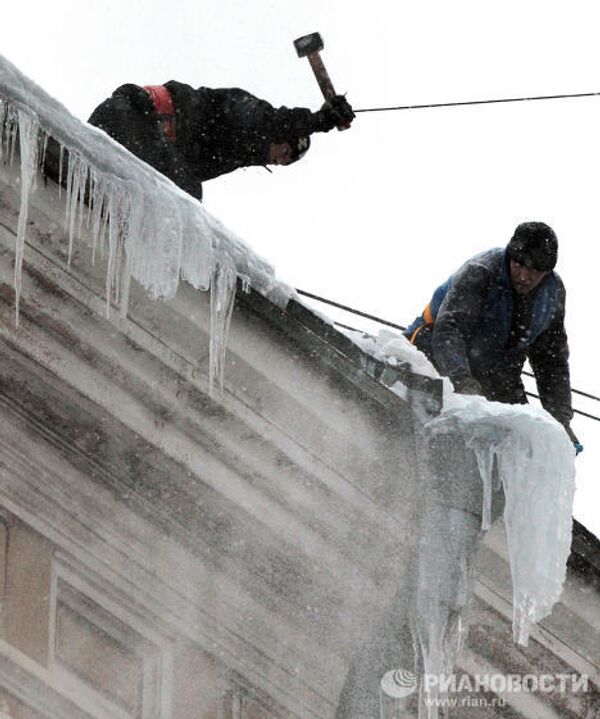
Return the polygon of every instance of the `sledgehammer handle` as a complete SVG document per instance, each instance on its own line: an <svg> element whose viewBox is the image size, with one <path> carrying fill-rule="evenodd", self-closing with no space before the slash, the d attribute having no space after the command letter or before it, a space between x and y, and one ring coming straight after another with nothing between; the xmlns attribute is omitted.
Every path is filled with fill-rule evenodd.
<svg viewBox="0 0 600 719"><path fill-rule="evenodd" d="M333 85L326 69L321 59L319 51L315 51L306 55L325 99L328 100L335 96L335 91Z"/></svg>
<svg viewBox="0 0 600 719"><path fill-rule="evenodd" d="M308 54L307 57L323 95L326 100L332 99L336 94L331 80L318 51L315 51ZM343 124L336 126L339 131L348 129L350 126L350 122L344 122Z"/></svg>

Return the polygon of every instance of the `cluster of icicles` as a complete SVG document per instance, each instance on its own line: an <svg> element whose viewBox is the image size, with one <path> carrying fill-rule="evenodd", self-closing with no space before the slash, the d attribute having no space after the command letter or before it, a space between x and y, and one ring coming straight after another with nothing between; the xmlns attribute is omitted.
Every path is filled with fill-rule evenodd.
<svg viewBox="0 0 600 719"><path fill-rule="evenodd" d="M127 314L130 281L133 277L156 299L169 299L174 296L180 279L184 279L197 289L210 292L209 393L217 385L222 391L227 337L234 301L238 275L247 289L251 285L275 301L288 301L278 284L270 266L255 256L233 235L192 200L153 173L146 172L140 180L121 178L109 171L101 171L80 152L60 142L59 197L65 183L65 228L68 235L68 261L70 265L75 238L80 236L84 223L91 233L93 260L99 250L106 261L106 300L107 316L111 306L117 307L124 318ZM0 152L2 161L13 163L18 142L21 170L21 199L17 231L14 282L16 301L16 321L18 325L21 290L21 277L30 195L35 187L40 168L44 165L49 136L34 112L20 103L0 98Z"/></svg>
<svg viewBox="0 0 600 719"><path fill-rule="evenodd" d="M518 405L503 405L475 397L459 397L449 401L442 414L426 426L430 457L437 451L440 456L431 463L426 508L419 548L414 630L415 643L424 677L451 677L458 654L464 644L468 627L468 604L473 588L477 547L498 516L503 516L513 590L513 640L527 647L532 627L550 614L562 592L572 540L572 512L575 487L575 450L563 427L540 408ZM423 680L419 697L419 719L437 719L447 697L440 688L442 684ZM483 485L481 512L463 498L476 495L481 481ZM454 489L460 484L460 491L454 496Z"/></svg>

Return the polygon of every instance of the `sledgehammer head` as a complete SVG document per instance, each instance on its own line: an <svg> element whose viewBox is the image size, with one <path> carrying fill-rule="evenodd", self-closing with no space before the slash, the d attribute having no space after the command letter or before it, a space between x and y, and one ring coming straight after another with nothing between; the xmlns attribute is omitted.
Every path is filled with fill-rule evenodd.
<svg viewBox="0 0 600 719"><path fill-rule="evenodd" d="M317 32L298 38L293 42L299 57L305 57L312 53L321 51L324 47L323 41L319 33Z"/></svg>
<svg viewBox="0 0 600 719"><path fill-rule="evenodd" d="M336 95L333 85L321 58L320 53L324 46L323 40L318 32L316 32L299 38L294 41L295 48L299 57L307 57L323 95L326 100L332 100ZM338 126L338 130L343 130L350 127L350 121L345 121Z"/></svg>

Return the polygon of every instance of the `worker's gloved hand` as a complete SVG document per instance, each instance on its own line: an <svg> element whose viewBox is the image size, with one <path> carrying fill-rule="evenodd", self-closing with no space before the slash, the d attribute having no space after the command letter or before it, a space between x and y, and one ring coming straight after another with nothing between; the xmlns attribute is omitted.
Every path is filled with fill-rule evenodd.
<svg viewBox="0 0 600 719"><path fill-rule="evenodd" d="M464 374L451 378L456 393L471 395L482 395L481 384L470 374Z"/></svg>
<svg viewBox="0 0 600 719"><path fill-rule="evenodd" d="M349 125L355 116L351 106L343 95L336 95L324 103L319 111L313 114L315 125L315 131L327 132L336 127Z"/></svg>

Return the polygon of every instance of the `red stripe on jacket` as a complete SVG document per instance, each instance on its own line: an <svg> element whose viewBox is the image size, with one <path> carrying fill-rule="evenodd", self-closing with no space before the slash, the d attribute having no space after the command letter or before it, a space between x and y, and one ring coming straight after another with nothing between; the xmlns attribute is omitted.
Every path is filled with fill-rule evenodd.
<svg viewBox="0 0 600 719"><path fill-rule="evenodd" d="M165 135L170 141L175 141L176 137L175 124L175 109L171 94L165 86L160 85L143 86L153 103L155 111L164 118L163 129Z"/></svg>

